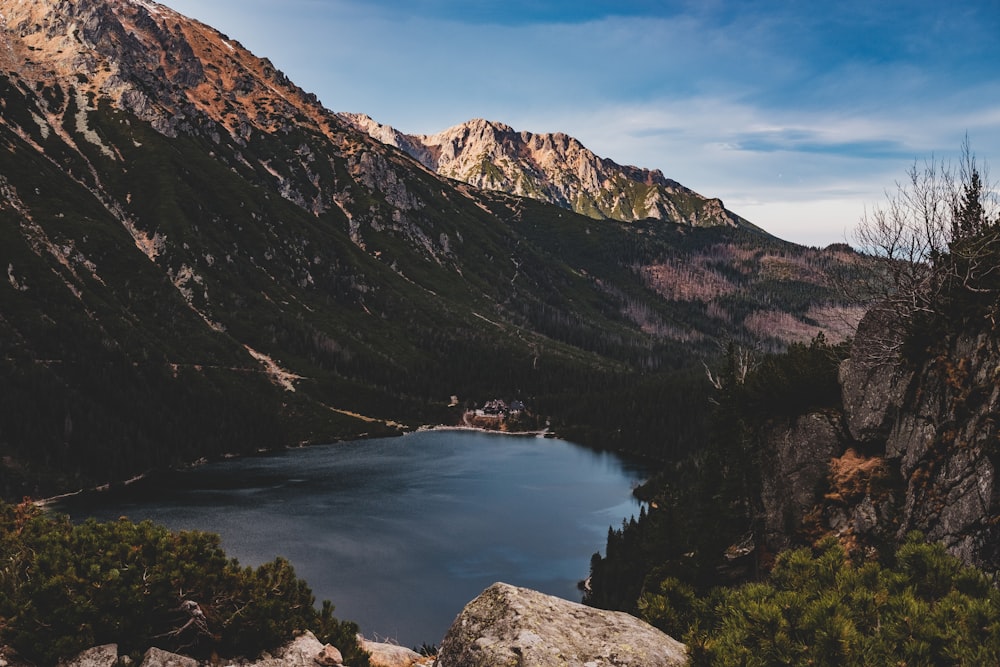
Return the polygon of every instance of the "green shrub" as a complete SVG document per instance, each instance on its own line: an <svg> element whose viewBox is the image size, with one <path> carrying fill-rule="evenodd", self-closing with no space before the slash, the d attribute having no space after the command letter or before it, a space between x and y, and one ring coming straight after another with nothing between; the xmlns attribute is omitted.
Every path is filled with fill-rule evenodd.
<svg viewBox="0 0 1000 667"><path fill-rule="evenodd" d="M333 637L352 665L368 664L355 639L357 625L336 621L329 601L317 612L311 591L286 560L280 558L256 568L244 568L224 554L217 535L201 532L171 532L150 522L133 523L125 519L101 524L92 520L76 526L64 516L51 516L28 504L0 506L0 644L8 644L26 658L47 665L102 643L117 643L122 653L137 654L152 646L202 657L213 654L253 656L280 646L302 631L314 630L320 638Z"/></svg>
<svg viewBox="0 0 1000 667"><path fill-rule="evenodd" d="M827 540L816 554L806 548L782 554L768 580L730 589L718 589L700 599L676 581L665 581L656 591L644 593L639 607L647 621L686 639L695 665L969 665L1000 664L1000 594L985 575L948 555L940 544L926 544L918 533L911 535L889 563L852 563L835 540Z"/></svg>

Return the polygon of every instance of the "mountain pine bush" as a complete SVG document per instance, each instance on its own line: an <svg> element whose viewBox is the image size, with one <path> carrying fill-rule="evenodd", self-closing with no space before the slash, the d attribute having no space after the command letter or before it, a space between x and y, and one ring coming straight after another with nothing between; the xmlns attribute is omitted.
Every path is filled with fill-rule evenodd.
<svg viewBox="0 0 1000 667"><path fill-rule="evenodd" d="M801 549L783 553L767 580L729 589L718 588L702 598L676 579L667 579L641 597L638 607L644 619L668 632L682 637L690 646L693 665L975 665L1000 664L1000 594L988 577L947 554L940 544L927 544L921 535L914 532L887 562L852 562L837 541L828 538L816 551Z"/></svg>
<svg viewBox="0 0 1000 667"><path fill-rule="evenodd" d="M0 644L13 647L21 656L40 664L53 664L92 646L117 642L122 653L137 655L152 646L202 657L214 654L250 657L278 647L305 630L313 630L321 640L335 643L351 665L367 665L367 657L357 645L355 623L336 621L329 601L317 612L312 594L305 582L297 578L289 562L280 558L256 568L244 568L224 554L217 535L192 531L173 532L147 521L136 523L124 519L103 523L91 520L75 526L66 516L46 514L29 503L0 506Z"/></svg>

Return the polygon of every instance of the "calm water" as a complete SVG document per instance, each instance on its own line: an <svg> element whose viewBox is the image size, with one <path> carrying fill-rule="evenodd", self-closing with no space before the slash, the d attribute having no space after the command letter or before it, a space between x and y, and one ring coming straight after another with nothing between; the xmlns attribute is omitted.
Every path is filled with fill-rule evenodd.
<svg viewBox="0 0 1000 667"><path fill-rule="evenodd" d="M150 484L137 484L120 493L73 499L56 508L79 520L91 515L103 520L125 515L134 520L151 519L172 529L198 529L219 533L227 553L246 565L257 565L281 555L289 559L319 599L333 600L338 618L356 620L367 637L390 638L406 646L439 643L460 608L493 582L503 581L579 601L576 583L588 574L590 554L604 549L608 527L640 511L630 492L646 471L609 453L598 453L560 440L459 431L430 431L394 438L320 446L202 466Z"/></svg>

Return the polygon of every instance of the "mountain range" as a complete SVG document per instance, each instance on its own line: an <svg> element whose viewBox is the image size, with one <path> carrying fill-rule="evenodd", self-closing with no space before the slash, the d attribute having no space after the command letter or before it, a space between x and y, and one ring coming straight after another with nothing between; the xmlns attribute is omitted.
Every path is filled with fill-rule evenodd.
<svg viewBox="0 0 1000 667"><path fill-rule="evenodd" d="M235 40L149 0L0 0L0 268L7 277L0 285L0 493L6 497L39 495L128 478L163 466L302 443L396 433L424 424L454 422L459 408L499 397L523 399L542 423L593 427L594 439L618 432L638 404L663 400L654 390L670 370L695 367L730 339L774 350L822 332L834 339L849 334L861 311L837 290L864 259L845 246L803 248L768 235L737 215L655 172L621 166L593 155L569 136L517 133L502 124L476 120L433 137L408 138L358 117L335 114ZM649 447L662 447L649 424Z"/></svg>
<svg viewBox="0 0 1000 667"><path fill-rule="evenodd" d="M473 185L481 189L508 193L548 202L592 218L629 222L646 219L696 226L728 226L761 231L746 220L726 209L719 198L709 199L664 176L660 171L621 165L596 155L574 138L561 133L545 134L518 132L504 123L475 119L433 135L408 135L378 122L366 115L342 113L342 117L359 129L386 144L398 147L438 174Z"/></svg>

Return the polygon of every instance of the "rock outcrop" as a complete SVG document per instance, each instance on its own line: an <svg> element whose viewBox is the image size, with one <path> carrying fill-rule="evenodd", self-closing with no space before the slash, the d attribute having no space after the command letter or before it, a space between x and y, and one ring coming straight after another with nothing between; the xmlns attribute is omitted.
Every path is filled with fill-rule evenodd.
<svg viewBox="0 0 1000 667"><path fill-rule="evenodd" d="M154 647L148 649L141 664L141 667L198 667L198 661L190 657L177 654Z"/></svg>
<svg viewBox="0 0 1000 667"><path fill-rule="evenodd" d="M686 646L638 619L627 614L596 609L507 584L497 582L468 604L454 621L441 646L437 664L441 667L497 667L511 665L538 667L573 665L583 667L645 667L687 665Z"/></svg>
<svg viewBox="0 0 1000 667"><path fill-rule="evenodd" d="M266 653L255 660L237 659L226 660L225 664L241 667L344 667L342 654L337 648L329 644L324 645L308 630L271 655ZM393 644L368 641L358 634L358 641L363 650L369 654L369 664L373 667L429 667L434 661L433 657L423 656L408 648ZM87 649L70 660L60 663L62 667L116 667L122 658L117 644L108 644ZM190 657L152 647L145 652L140 667L198 667L218 664L218 659L202 663ZM0 646L0 667L34 667L29 663L23 662L8 649Z"/></svg>
<svg viewBox="0 0 1000 667"><path fill-rule="evenodd" d="M788 423L784 422L772 424L762 438L770 445L763 452L762 468L768 472L762 478L761 499L764 510L764 527L766 544L771 551L781 551L791 546L793 535L797 532L816 503L816 490L821 487L829 475L831 460L842 452L844 438L840 415L832 412L806 414Z"/></svg>
<svg viewBox="0 0 1000 667"><path fill-rule="evenodd" d="M1000 571L1000 492L995 475L1000 458L998 416L1000 412L1000 348L994 336L985 332L965 331L948 335L919 361L901 359L896 351L899 336L890 317L876 309L863 319L849 357L840 366L843 412L806 415L790 425L778 425L763 433L762 502L766 545L775 550L825 534L835 534L850 548L871 548L900 540L910 531L919 531L968 564L993 572Z"/></svg>
<svg viewBox="0 0 1000 667"><path fill-rule="evenodd" d="M874 308L860 321L850 357L842 363L839 376L846 419L851 437L860 442L874 442L887 439L898 417L904 409L904 403L914 376L914 370L901 363L894 351L898 346L895 341L901 326L888 312Z"/></svg>
<svg viewBox="0 0 1000 667"><path fill-rule="evenodd" d="M873 341L860 337L855 343L851 360L843 365L841 373L845 407L853 435L863 449L883 455L889 468L897 473L903 492L898 499L896 532L900 536L912 530L922 531L929 539L942 542L952 554L968 563L993 571L1000 569L1000 498L996 484L997 444L1000 433L996 420L1000 406L1000 350L994 337L985 333L963 332L948 338L933 356L914 368L876 361L866 361L866 349Z"/></svg>
<svg viewBox="0 0 1000 667"><path fill-rule="evenodd" d="M343 667L343 657L336 647L322 644L313 633L306 631L271 655L266 653L255 660L238 659L228 660L226 664L244 667ZM69 661L61 663L62 667L115 667L123 657L119 655L117 644L108 644L85 650ZM152 647L144 653L141 667L199 667L202 663L191 657ZM13 656L0 649L0 664L17 667L22 664ZM414 661L390 663L374 660L371 664L375 667L387 667L391 666L409 667ZM363 642L365 649L380 652L380 647L386 645ZM217 664L217 659L203 664ZM411 651L414 657L420 657Z"/></svg>

